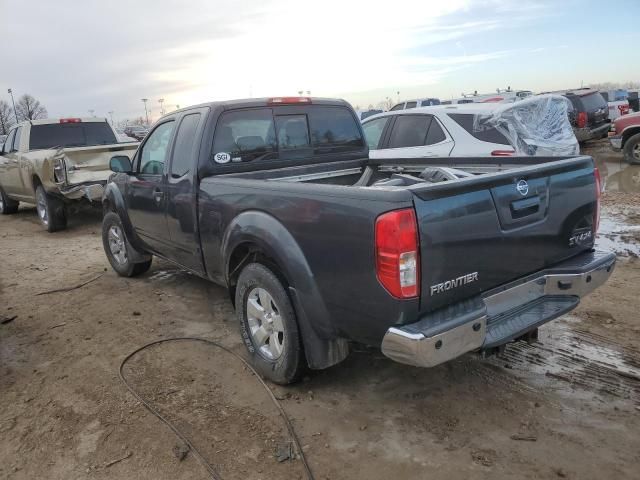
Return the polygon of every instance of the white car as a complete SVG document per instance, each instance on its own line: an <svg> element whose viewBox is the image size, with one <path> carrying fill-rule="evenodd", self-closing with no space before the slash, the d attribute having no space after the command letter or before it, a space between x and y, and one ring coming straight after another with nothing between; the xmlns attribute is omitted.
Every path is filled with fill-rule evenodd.
<svg viewBox="0 0 640 480"><path fill-rule="evenodd" d="M567 100L557 95L543 95L508 104L469 104L447 105L392 111L370 117L363 121L363 127L372 159L399 158L492 156L534 155L538 156L571 155L579 154L579 147L567 115L569 106Z"/></svg>

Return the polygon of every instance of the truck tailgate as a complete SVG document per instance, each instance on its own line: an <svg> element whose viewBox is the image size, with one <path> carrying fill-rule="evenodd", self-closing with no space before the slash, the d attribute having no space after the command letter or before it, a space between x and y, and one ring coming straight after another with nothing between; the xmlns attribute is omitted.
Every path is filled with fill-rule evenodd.
<svg viewBox="0 0 640 480"><path fill-rule="evenodd" d="M418 224L421 253L421 311L430 311L476 295L533 272L540 270L592 248L594 240L593 221L596 208L596 189L593 160L589 157L579 157L510 170L503 173L484 175L454 182L412 188Z"/></svg>

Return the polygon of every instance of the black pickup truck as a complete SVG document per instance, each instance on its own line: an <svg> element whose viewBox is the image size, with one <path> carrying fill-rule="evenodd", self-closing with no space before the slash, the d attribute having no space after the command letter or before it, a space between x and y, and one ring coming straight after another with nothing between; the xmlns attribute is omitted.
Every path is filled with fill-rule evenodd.
<svg viewBox="0 0 640 480"><path fill-rule="evenodd" d="M430 367L472 351L490 352L513 340L535 338L537 327L573 309L585 295L606 281L615 265L615 255L593 250L599 215L600 179L591 157L449 158L369 160L362 130L351 107L344 101L298 97L215 102L175 111L158 121L132 158L113 156L110 166L114 172L104 192L103 244L110 263L121 276L134 276L150 269L152 255L165 258L200 276L228 288L238 316L241 332L253 364L267 377L278 384L295 381L306 366L319 370L337 363L347 357L350 340L380 347L385 355L402 363Z"/></svg>

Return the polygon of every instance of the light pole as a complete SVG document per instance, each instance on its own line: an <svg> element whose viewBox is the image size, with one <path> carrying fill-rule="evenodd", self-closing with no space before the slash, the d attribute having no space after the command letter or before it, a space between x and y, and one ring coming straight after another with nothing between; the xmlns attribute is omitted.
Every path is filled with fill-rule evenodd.
<svg viewBox="0 0 640 480"><path fill-rule="evenodd" d="M400 103L399 100L400 91L395 92L397 93L397 103Z"/></svg>
<svg viewBox="0 0 640 480"><path fill-rule="evenodd" d="M107 113L109 113L111 121L111 125L114 126L113 115L114 111L110 111Z"/></svg>
<svg viewBox="0 0 640 480"><path fill-rule="evenodd" d="M147 127L149 125L148 114L147 107L147 103L148 99L146 98L141 99L141 100L144 104L145 111L146 123Z"/></svg>
<svg viewBox="0 0 640 480"><path fill-rule="evenodd" d="M158 101L160 105L160 111L161 115L164 115L164 110L163 106L164 98L160 98Z"/></svg>
<svg viewBox="0 0 640 480"><path fill-rule="evenodd" d="M16 122L19 122L17 115L16 106L15 108L15 103L11 87L7 90L11 97L14 111L14 115L16 119Z"/></svg>

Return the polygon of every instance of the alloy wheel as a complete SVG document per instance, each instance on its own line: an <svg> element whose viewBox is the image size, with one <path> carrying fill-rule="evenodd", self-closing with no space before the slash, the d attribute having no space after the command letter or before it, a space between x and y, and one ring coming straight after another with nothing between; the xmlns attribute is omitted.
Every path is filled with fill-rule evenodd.
<svg viewBox="0 0 640 480"><path fill-rule="evenodd" d="M128 261L127 257L126 246L123 232L122 231L119 226L114 225L110 227L108 234L108 240L110 251L114 259L121 265L126 265L127 261Z"/></svg>
<svg viewBox="0 0 640 480"><path fill-rule="evenodd" d="M49 222L47 207L46 198L42 190L38 190L37 199L37 212L40 219L44 226L48 226Z"/></svg>
<svg viewBox="0 0 640 480"><path fill-rule="evenodd" d="M261 355L269 360L276 360L281 356L284 349L284 327L280 311L271 294L266 290L262 288L255 288L248 294L246 309L250 334L254 344Z"/></svg>

